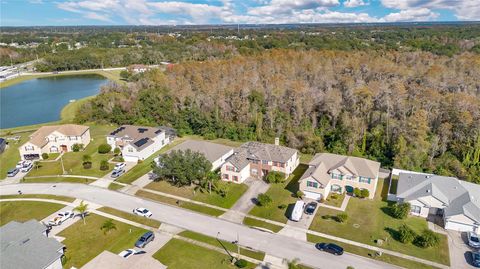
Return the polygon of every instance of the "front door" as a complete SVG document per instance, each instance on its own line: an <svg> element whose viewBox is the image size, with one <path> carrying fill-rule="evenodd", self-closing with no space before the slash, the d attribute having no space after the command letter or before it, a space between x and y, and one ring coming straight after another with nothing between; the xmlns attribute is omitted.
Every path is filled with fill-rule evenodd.
<svg viewBox="0 0 480 269"><path fill-rule="evenodd" d="M62 152L67 152L68 150L67 146L65 145L61 145L60 147Z"/></svg>

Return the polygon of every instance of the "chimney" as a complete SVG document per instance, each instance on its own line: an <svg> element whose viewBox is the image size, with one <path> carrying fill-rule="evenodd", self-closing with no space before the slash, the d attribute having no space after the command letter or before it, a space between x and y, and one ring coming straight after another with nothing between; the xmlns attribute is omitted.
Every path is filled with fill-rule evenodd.
<svg viewBox="0 0 480 269"><path fill-rule="evenodd" d="M279 143L279 137L275 137L275 145L277 145L278 147Z"/></svg>

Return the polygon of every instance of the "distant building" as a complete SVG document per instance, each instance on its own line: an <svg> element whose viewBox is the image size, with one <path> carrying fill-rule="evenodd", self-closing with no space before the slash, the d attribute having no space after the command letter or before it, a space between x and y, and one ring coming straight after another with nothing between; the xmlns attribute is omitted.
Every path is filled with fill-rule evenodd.
<svg viewBox="0 0 480 269"><path fill-rule="evenodd" d="M0 139L0 154L4 152L5 149L7 144L5 139L1 138Z"/></svg>
<svg viewBox="0 0 480 269"><path fill-rule="evenodd" d="M64 245L52 238L47 238L47 227L35 220L30 220L23 223L12 221L1 227L0 228L0 268L5 269L62 269L62 264L61 259L64 254Z"/></svg>
<svg viewBox="0 0 480 269"><path fill-rule="evenodd" d="M41 159L43 153L53 153L68 152L72 151L72 146L75 144L82 144L85 148L90 142L90 136L89 127L87 126L72 124L66 124L62 125L42 126L30 136L30 140L21 146L19 147L20 155L23 160Z"/></svg>
<svg viewBox="0 0 480 269"><path fill-rule="evenodd" d="M135 74L146 72L149 68L148 66L141 64L135 64L130 66L129 65L128 70L131 72Z"/></svg>
<svg viewBox="0 0 480 269"><path fill-rule="evenodd" d="M170 142L170 137L166 136L166 132L159 128L142 126L122 125L107 136L107 143L111 146L113 151L117 147L121 149L123 158L128 162L137 162L140 160L144 160L149 157Z"/></svg>

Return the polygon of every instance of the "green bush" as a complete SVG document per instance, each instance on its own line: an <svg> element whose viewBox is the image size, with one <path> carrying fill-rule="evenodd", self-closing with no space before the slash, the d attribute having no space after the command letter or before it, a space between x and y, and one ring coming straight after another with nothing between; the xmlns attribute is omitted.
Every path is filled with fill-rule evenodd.
<svg viewBox="0 0 480 269"><path fill-rule="evenodd" d="M86 169L90 169L92 167L91 156L87 154L86 154L82 156L83 163L82 164L85 170Z"/></svg>
<svg viewBox="0 0 480 269"><path fill-rule="evenodd" d="M391 215L395 218L400 219L406 219L410 211L410 204L408 203L394 203L390 208Z"/></svg>
<svg viewBox="0 0 480 269"><path fill-rule="evenodd" d="M362 198L366 198L369 197L369 190L367 189L361 189L360 193L360 197Z"/></svg>
<svg viewBox="0 0 480 269"><path fill-rule="evenodd" d="M431 247L438 246L439 242L440 242L440 238L437 234L432 231L428 229L425 229L419 237L418 235L414 242L415 244L416 245L420 247L425 248Z"/></svg>
<svg viewBox="0 0 480 269"><path fill-rule="evenodd" d="M400 242L405 243L410 243L414 241L417 235L416 235L415 231L410 228L407 224L404 224L399 227L399 238Z"/></svg>
<svg viewBox="0 0 480 269"><path fill-rule="evenodd" d="M270 183L280 183L284 181L285 179L285 174L281 172L275 171L271 171L267 174L266 178L266 181Z"/></svg>
<svg viewBox="0 0 480 269"><path fill-rule="evenodd" d="M354 189L353 193L355 197L360 197L361 195L361 190L358 188L354 188Z"/></svg>
<svg viewBox="0 0 480 269"><path fill-rule="evenodd" d="M258 204L261 206L267 206L272 203L272 201L271 197L266 194L262 193L263 194L259 194L257 198Z"/></svg>
<svg viewBox="0 0 480 269"><path fill-rule="evenodd" d="M100 163L100 170L104 171L109 169L109 164L107 160L102 160Z"/></svg>
<svg viewBox="0 0 480 269"><path fill-rule="evenodd" d="M335 217L335 219L336 221L342 223L346 222L348 219L348 215L345 213L341 213L339 214Z"/></svg>
<svg viewBox="0 0 480 269"><path fill-rule="evenodd" d="M304 193L303 192L299 190L299 191L296 192L296 196L301 199L304 197Z"/></svg>
<svg viewBox="0 0 480 269"><path fill-rule="evenodd" d="M49 157L48 153L42 153L42 159L47 160Z"/></svg>
<svg viewBox="0 0 480 269"><path fill-rule="evenodd" d="M243 259L240 259L235 262L235 266L237 266L239 268L243 268L247 266L248 264L248 262L247 261Z"/></svg>
<svg viewBox="0 0 480 269"><path fill-rule="evenodd" d="M117 146L114 150L114 155L117 156L121 154L121 149L118 147Z"/></svg>
<svg viewBox="0 0 480 269"><path fill-rule="evenodd" d="M98 149L98 153L103 154L109 153L111 150L111 146L108 144L102 144L100 145L99 145Z"/></svg>
<svg viewBox="0 0 480 269"><path fill-rule="evenodd" d="M80 144L76 143L72 145L72 151L74 152L78 152L84 148L83 144Z"/></svg>

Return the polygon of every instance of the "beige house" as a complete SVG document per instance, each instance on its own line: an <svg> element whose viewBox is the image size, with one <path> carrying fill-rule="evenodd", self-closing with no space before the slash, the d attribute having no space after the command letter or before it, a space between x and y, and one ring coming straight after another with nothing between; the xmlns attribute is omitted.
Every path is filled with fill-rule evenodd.
<svg viewBox="0 0 480 269"><path fill-rule="evenodd" d="M296 168L299 164L299 159L297 150L290 148L278 145L278 140L276 140L276 144L268 144L257 142L248 142L242 145L234 151L233 155L229 157L221 167L221 176L222 180L237 183L242 183L249 177L260 179L267 175L269 171L276 171L284 173L288 177Z"/></svg>
<svg viewBox="0 0 480 269"><path fill-rule="evenodd" d="M369 198L372 199L374 197L377 185L380 163L362 158L326 153L320 153L315 155L310 163L308 168L299 181L299 189L304 193L307 198L318 200L327 197L330 192L342 193L345 192L349 193L353 192L354 188L365 189L369 190Z"/></svg>
<svg viewBox="0 0 480 269"><path fill-rule="evenodd" d="M21 146L19 147L20 155L23 160L41 159L43 153L53 153L68 152L72 151L72 146L75 144L80 144L86 147L90 141L90 136L89 127L87 126L72 124L67 124L63 125L43 126L30 136L30 140Z"/></svg>

